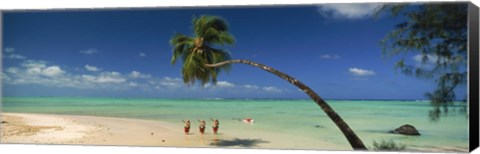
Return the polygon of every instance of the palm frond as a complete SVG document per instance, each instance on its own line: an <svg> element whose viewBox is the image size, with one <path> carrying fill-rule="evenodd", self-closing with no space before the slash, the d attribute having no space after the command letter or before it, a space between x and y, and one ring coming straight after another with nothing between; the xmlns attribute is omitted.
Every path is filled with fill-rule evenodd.
<svg viewBox="0 0 480 154"><path fill-rule="evenodd" d="M194 31L198 38L199 37L204 36L207 31L211 28L221 32L225 32L228 31L228 26L225 20L217 16L210 16L204 15L200 17L193 20L194 30Z"/></svg>
<svg viewBox="0 0 480 154"><path fill-rule="evenodd" d="M224 45L226 44L231 45L234 43L234 39L232 35L227 32L225 32L219 31L213 28L209 28L204 35L204 40L207 44L220 45Z"/></svg>
<svg viewBox="0 0 480 154"><path fill-rule="evenodd" d="M170 42L173 47L172 64L181 56L183 61L182 74L184 83L188 85L193 85L198 80L204 85L210 82L216 85L218 74L223 70L229 71L231 65L225 65L221 67L215 68L206 67L205 64L212 64L217 63L231 59L230 53L222 49L215 48L214 46L227 44L230 45L234 43L234 38L228 31L228 25L222 18L215 16L201 16L198 18L193 18L193 29L196 36L192 37L177 33L173 36Z"/></svg>
<svg viewBox="0 0 480 154"><path fill-rule="evenodd" d="M194 39L188 36L182 34L176 33L174 35L170 41L170 44L174 45L173 52L171 63L173 64L175 63L178 56L183 55L194 47ZM184 60L186 59L184 58L183 58Z"/></svg>

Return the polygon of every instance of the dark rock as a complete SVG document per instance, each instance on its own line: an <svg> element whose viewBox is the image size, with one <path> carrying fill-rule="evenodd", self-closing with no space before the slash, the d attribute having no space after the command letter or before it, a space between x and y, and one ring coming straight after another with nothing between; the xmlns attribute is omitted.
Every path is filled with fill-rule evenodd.
<svg viewBox="0 0 480 154"><path fill-rule="evenodd" d="M1 121L1 124L9 123L7 121Z"/></svg>
<svg viewBox="0 0 480 154"><path fill-rule="evenodd" d="M397 134L408 135L420 135L420 134L417 129L413 126L408 124L407 124L400 126L401 127L394 129L396 130L389 131L389 133Z"/></svg>

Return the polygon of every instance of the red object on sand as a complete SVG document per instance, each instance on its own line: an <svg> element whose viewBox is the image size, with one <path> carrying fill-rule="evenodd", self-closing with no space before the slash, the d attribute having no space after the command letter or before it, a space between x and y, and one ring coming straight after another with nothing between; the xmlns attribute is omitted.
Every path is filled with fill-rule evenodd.
<svg viewBox="0 0 480 154"><path fill-rule="evenodd" d="M201 128L199 128L200 133L203 134L204 134L205 131L205 127Z"/></svg>
<svg viewBox="0 0 480 154"><path fill-rule="evenodd" d="M184 131L185 133L189 133L190 128L188 127L184 127Z"/></svg>

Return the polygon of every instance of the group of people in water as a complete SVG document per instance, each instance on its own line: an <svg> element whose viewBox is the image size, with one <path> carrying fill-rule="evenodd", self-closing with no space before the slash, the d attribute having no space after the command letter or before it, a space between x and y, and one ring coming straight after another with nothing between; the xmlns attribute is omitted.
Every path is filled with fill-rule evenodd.
<svg viewBox="0 0 480 154"><path fill-rule="evenodd" d="M210 119L213 123L212 125L213 133L216 134L217 134L219 127L219 121L218 119L214 119L210 118ZM205 132L206 124L205 120L198 120L199 124L199 132L202 134L206 133ZM190 130L191 124L190 120L181 120L183 121L185 125L184 126L184 130L185 134L189 134Z"/></svg>
<svg viewBox="0 0 480 154"><path fill-rule="evenodd" d="M210 118L210 119L213 123L212 125L213 133L216 134L217 134L219 127L219 120L217 119ZM190 120L182 120L182 121L184 124L184 132L185 134L189 134L191 126L191 124ZM204 135L206 127L206 124L205 120L198 120L199 124L199 132ZM244 119L239 118L235 118L232 120L236 120L241 121L245 123L253 124L255 122L254 119L250 118L242 118Z"/></svg>

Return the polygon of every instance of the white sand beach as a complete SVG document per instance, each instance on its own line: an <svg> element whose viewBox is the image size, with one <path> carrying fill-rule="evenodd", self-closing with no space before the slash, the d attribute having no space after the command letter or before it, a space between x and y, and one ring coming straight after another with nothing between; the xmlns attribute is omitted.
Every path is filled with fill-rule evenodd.
<svg viewBox="0 0 480 154"><path fill-rule="evenodd" d="M175 124L157 121L153 121L133 119L87 116L54 115L48 114L3 113L2 112L1 138L1 143L54 144L70 144L93 145L112 145L135 146L163 146L186 147L217 147L240 148L264 148L287 149L318 149L341 150L350 150L350 147L344 147L329 143L296 136L265 131L254 131L247 133L240 131L221 129L219 134L214 134L209 130L204 134L200 134L194 124L189 135L184 135L182 122Z"/></svg>
<svg viewBox="0 0 480 154"><path fill-rule="evenodd" d="M300 149L329 150L351 150L351 148L336 144L304 137L281 133L255 129L255 127L246 127L225 129L220 126L219 134L213 134L208 124L206 134L200 134L196 125L192 125L189 135L185 135L183 131L183 124L180 120L178 124L159 121L135 119L103 117L44 114L16 113L1 113L1 134L0 143L5 144L60 144L83 145L108 145L131 146L151 146L174 147L209 147L232 148ZM453 146L440 148L431 146L433 147L410 147L406 151L435 152L468 152L466 149Z"/></svg>

